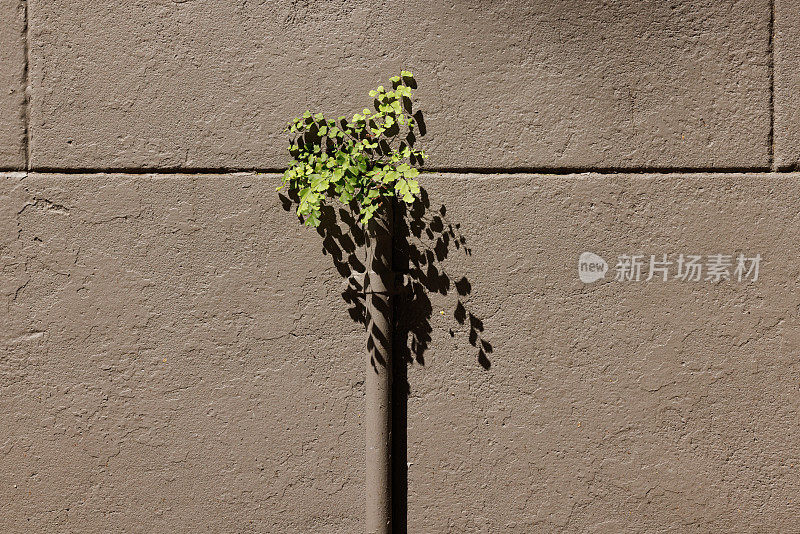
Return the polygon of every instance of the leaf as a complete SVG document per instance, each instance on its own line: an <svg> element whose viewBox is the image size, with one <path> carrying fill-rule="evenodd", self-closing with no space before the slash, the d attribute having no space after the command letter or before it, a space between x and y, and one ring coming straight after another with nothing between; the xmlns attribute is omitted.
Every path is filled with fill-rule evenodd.
<svg viewBox="0 0 800 534"><path fill-rule="evenodd" d="M312 175L311 183L310 184L313 189L318 192L322 192L326 191L330 183L326 176L317 174L318 175Z"/></svg>
<svg viewBox="0 0 800 534"><path fill-rule="evenodd" d="M308 216L305 222L305 224L309 226L318 227L320 223L319 218L320 212L316 211L312 211Z"/></svg>
<svg viewBox="0 0 800 534"><path fill-rule="evenodd" d="M321 207L328 196L345 204L356 202L359 219L366 223L379 208L382 197L396 197L411 204L421 190L415 178L421 173L405 160L426 157L422 151L414 151L402 138L414 129L415 120L404 112L402 99L412 95L411 72L403 70L399 76L392 76L389 91L383 86L368 91L376 111L365 108L362 113L354 114L351 123L342 115L335 121L326 119L322 113L313 114L309 111L287 123L286 131L290 136L289 153L291 158L277 190L287 187L293 193L299 195L300 201L296 211L303 223L309 226L319 226L321 216ZM304 133L310 131L313 136L303 137ZM393 142L400 140L396 149Z"/></svg>

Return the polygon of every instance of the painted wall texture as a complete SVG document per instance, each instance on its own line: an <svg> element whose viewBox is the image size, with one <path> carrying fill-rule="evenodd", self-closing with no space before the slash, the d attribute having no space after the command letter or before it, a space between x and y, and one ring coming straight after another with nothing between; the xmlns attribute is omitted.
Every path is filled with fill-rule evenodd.
<svg viewBox="0 0 800 534"><path fill-rule="evenodd" d="M0 1L0 533L198 532L348 533L364 531L364 309L347 292L346 277L361 267L359 239L346 236L347 220L317 232L299 225L289 200L274 191L287 160L284 123L307 108L348 115L370 104L366 92L403 68L413 70L419 84L416 106L426 114L424 199L398 223L395 262L410 282L396 304L395 348L408 358L402 483L408 533L517 532L800 532L800 244L800 0L379 2L187 0ZM649 280L613 281L619 255L733 255L761 256L759 279L712 281ZM578 279L578 256L588 250L609 261L605 280L586 285Z"/></svg>

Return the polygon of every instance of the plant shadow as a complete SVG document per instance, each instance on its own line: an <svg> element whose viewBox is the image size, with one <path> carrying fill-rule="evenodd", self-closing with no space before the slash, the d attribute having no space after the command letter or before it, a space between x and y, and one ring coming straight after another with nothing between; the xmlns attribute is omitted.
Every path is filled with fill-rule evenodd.
<svg viewBox="0 0 800 534"><path fill-rule="evenodd" d="M450 336L464 335L474 350L477 363L486 371L492 366L489 356L493 351L492 345L485 337L483 321L469 308L468 298L472 292L472 285L465 275L454 276L445 269L445 260L455 253L472 255L466 239L460 230L461 225L449 220L444 204L432 211L427 191L421 186L420 198L410 206L398 201L394 205L393 260L397 291L393 301L394 324L392 346L394 364L392 430L393 479L395 532L406 532L407 498L407 404L411 389L408 380L408 365L425 365L425 355L431 345L433 332L432 319L434 312L431 294L455 295L457 301L451 314L463 329L447 331ZM365 229L359 224L354 206L336 208L325 204L317 231L322 240L322 252L329 257L343 280L341 294L352 320L368 328L368 319L363 284L363 274L366 269L363 255L366 238ZM279 194L284 210L293 211L299 200L296 195Z"/></svg>
<svg viewBox="0 0 800 534"><path fill-rule="evenodd" d="M465 275L455 278L445 270L444 263L454 250L468 256L472 255L466 239L460 231L461 225L448 220L446 207L442 205L435 211L431 210L427 190L421 186L420 198L410 207L402 203L396 203L394 209L393 264L398 290L394 302L394 336L393 351L406 364L425 365L425 355L431 344L433 306L429 295L436 293L446 296L455 293L457 298L453 316L459 324L466 328L468 342L475 349L477 362L487 371L492 365L488 357L493 351L491 343L485 339L483 321L469 309L467 299L472 291L472 285ZM363 284L363 275L366 269L362 255L366 238L365 229L359 224L353 205L346 208L323 205L320 225L316 229L322 240L322 254L330 257L343 282L341 294L352 320L367 327L368 323ZM296 195L279 193L284 211L293 211L299 201ZM457 333L450 329L449 333L453 338Z"/></svg>

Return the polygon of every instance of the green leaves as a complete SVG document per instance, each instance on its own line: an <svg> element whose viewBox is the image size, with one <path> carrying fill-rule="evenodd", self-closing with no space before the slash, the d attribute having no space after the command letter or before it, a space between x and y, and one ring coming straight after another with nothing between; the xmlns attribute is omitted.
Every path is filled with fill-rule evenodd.
<svg viewBox="0 0 800 534"><path fill-rule="evenodd" d="M412 166L411 162L423 160L426 156L422 151L412 149L406 140L415 128L408 100L403 106L403 99L410 99L416 84L410 71L401 71L400 75L391 77L392 91L380 86L368 93L374 100L374 113L367 108L353 115L349 123L344 115L335 120L326 119L322 113L313 114L309 111L287 123L286 131L291 135L289 150L292 159L283 175L281 188L285 186L297 193L300 200L297 213L307 226L320 225L321 209L327 198L334 198L346 205L355 205L362 223L368 222L385 198L394 196L412 204L421 190L416 179L420 171Z"/></svg>

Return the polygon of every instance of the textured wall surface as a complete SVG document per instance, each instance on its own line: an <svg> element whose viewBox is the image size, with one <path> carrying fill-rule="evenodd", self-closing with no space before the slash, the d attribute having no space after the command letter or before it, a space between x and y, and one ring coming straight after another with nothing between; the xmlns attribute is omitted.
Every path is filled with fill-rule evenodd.
<svg viewBox="0 0 800 534"><path fill-rule="evenodd" d="M396 306L395 348L409 357L407 404L399 400L399 485L409 533L516 532L798 532L800 367L798 214L800 146L800 1L788 0L377 2L370 1L156 0L130 1L0 0L0 172L0 193L0 533L111 532L361 532L364 514L364 333L361 303L346 292L343 278L361 267L359 241L331 225L318 232L298 225L289 200L274 191L280 175L232 171L279 170L286 165L284 122L308 108L338 115L362 110L367 91L404 67L418 78L417 107L425 113L427 164L424 199L397 226L395 261L408 283ZM619 254L739 254L763 256L757 282L610 281ZM586 285L578 280L578 255L589 250L610 263L609 279Z"/></svg>
<svg viewBox="0 0 800 534"><path fill-rule="evenodd" d="M24 35L25 21L22 1L14 0L0 0L0 170L20 170L25 168L25 129L24 83L25 55Z"/></svg>
<svg viewBox="0 0 800 534"><path fill-rule="evenodd" d="M800 25L800 3L796 0L776 0L775 7L775 119L775 161L779 169L797 169L800 164L800 35L797 29Z"/></svg>
<svg viewBox="0 0 800 534"><path fill-rule="evenodd" d="M800 492L800 455L794 444L800 431L800 366L798 209L800 175L702 175L436 176L427 181L431 206L446 205L446 224L458 225L471 255L455 249L435 265L453 279L467 278L472 288L468 296L432 294L432 340L423 365L411 366L408 426L409 532L792 532L800 529L797 496ZM606 281L585 285L577 279L577 256L591 250L611 263L621 254L672 254L760 253L764 259L757 282ZM478 350L486 341L492 348L488 371L478 364ZM483 329L472 333L473 316Z"/></svg>
<svg viewBox="0 0 800 534"><path fill-rule="evenodd" d="M769 0L664 2L660 1L448 2L278 2L218 0L121 2L105 0L90 2L31 0L31 138L33 165L43 167L137 168L142 167L221 168L279 168L285 165L284 123L309 107L335 113L359 110L370 103L366 92L406 66L417 73L428 126L429 165L436 167L769 167Z"/></svg>
<svg viewBox="0 0 800 534"><path fill-rule="evenodd" d="M2 532L354 532L361 529L363 483L362 370L363 333L340 304L338 274L321 250L316 233L300 228L275 200L274 181L257 176L74 176L4 175L0 191L3 321L0 355L0 492Z"/></svg>

